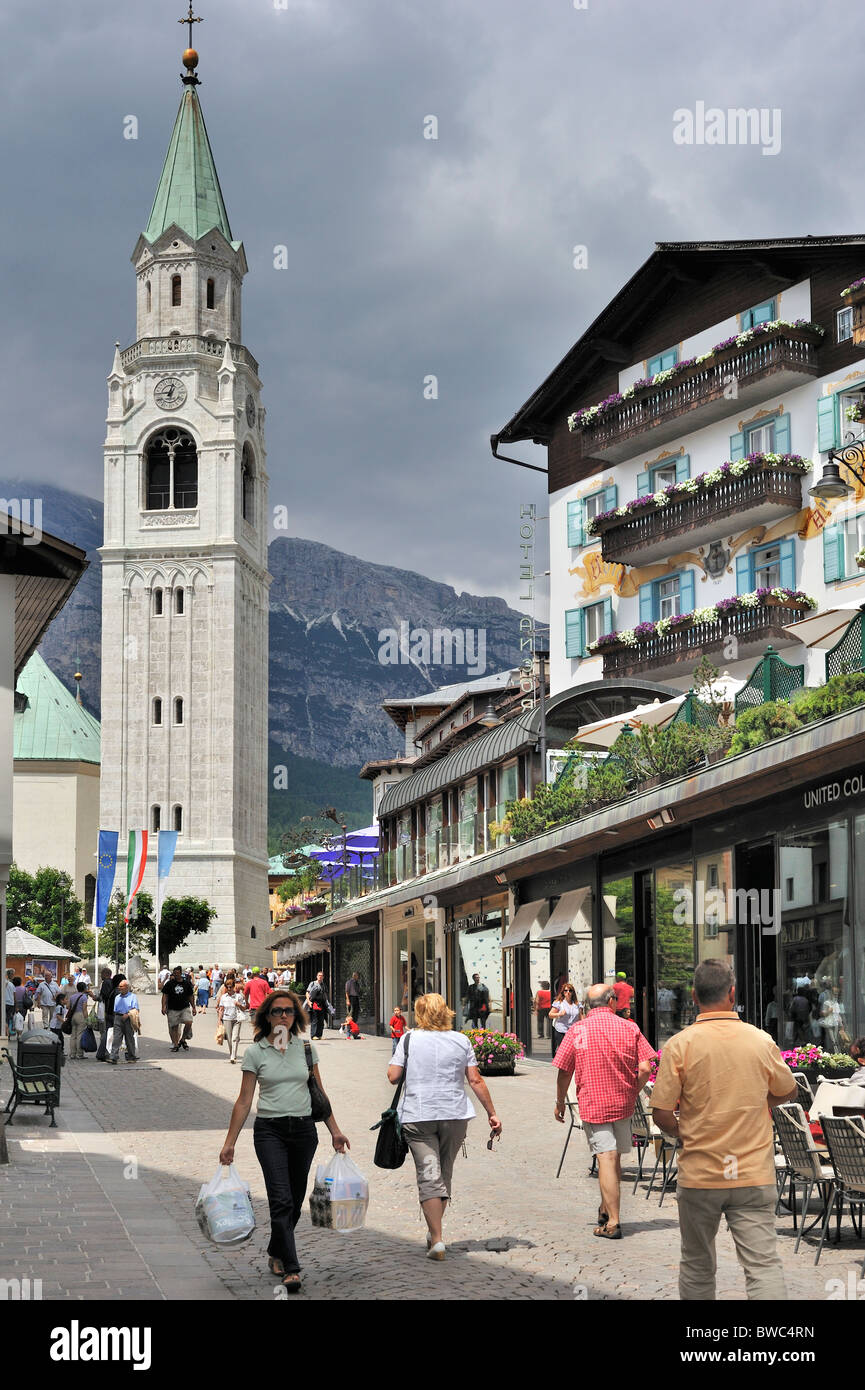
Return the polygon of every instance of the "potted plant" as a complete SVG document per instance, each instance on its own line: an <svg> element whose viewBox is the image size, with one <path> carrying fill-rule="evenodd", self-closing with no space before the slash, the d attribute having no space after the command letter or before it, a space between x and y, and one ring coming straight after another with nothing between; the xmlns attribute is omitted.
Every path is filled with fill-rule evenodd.
<svg viewBox="0 0 865 1390"><path fill-rule="evenodd" d="M516 1061L525 1055L523 1046L515 1034L485 1029L470 1029L465 1031L472 1045L481 1075L486 1076L514 1075Z"/></svg>
<svg viewBox="0 0 865 1390"><path fill-rule="evenodd" d="M793 1071L802 1071L814 1084L820 1074L828 1080L838 1080L848 1078L857 1072L857 1062L847 1053L829 1053L817 1044L805 1044L781 1053L783 1059Z"/></svg>

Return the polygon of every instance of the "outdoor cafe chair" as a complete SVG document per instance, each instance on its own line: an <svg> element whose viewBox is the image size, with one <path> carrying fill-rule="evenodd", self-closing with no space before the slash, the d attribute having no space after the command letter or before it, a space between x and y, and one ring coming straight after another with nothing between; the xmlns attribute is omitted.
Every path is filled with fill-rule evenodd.
<svg viewBox="0 0 865 1390"><path fill-rule="evenodd" d="M658 1168L662 1166L662 1177L659 1206L660 1207L668 1190L672 1189L677 1168L677 1155L679 1147L679 1141L663 1132L651 1118L651 1112L644 1109L642 1102L642 1097L638 1097L638 1107L645 1117L648 1129L647 1140L656 1146L656 1159L646 1196L647 1201L654 1189ZM635 1108L635 1122L639 1112ZM636 1192L636 1182L633 1191Z"/></svg>
<svg viewBox="0 0 865 1390"><path fill-rule="evenodd" d="M815 1264L819 1261L834 1206L836 1212L837 1236L840 1241L840 1230L844 1202L848 1203L856 1234L861 1240L863 1224L863 1207L865 1203L865 1118L850 1116L823 1116L821 1124L829 1153L833 1176L830 1195L826 1208ZM863 1276L865 1276L865 1259L863 1259Z"/></svg>
<svg viewBox="0 0 865 1390"><path fill-rule="evenodd" d="M804 1109L798 1102L789 1102L774 1108L773 1117L785 1164L784 1173L790 1184L790 1198L794 1230L798 1229L795 1191L796 1182L801 1182L804 1189L801 1224L798 1230L794 1253L798 1250L803 1235L821 1222L824 1212L820 1211L810 1227L806 1226L811 1195L815 1186L819 1189L825 1209L834 1175L831 1166L822 1162L816 1147ZM776 1215L780 1207L783 1182L776 1207Z"/></svg>
<svg viewBox="0 0 865 1390"><path fill-rule="evenodd" d="M814 1093L809 1079L802 1071L793 1073L793 1078L796 1082L798 1095L797 1096L798 1102L807 1115L810 1111L814 1098Z"/></svg>
<svg viewBox="0 0 865 1390"><path fill-rule="evenodd" d="M557 1179L560 1175L572 1133L574 1129L582 1129L582 1123L580 1119L577 1101L566 1098L565 1104L569 1114L570 1122L556 1175ZM593 1154L589 1176L594 1176L596 1170L597 1160Z"/></svg>
<svg viewBox="0 0 865 1390"><path fill-rule="evenodd" d="M12 1072L13 1088L3 1113L8 1113L7 1124L11 1126L18 1104L44 1105L46 1114L50 1114L52 1127L57 1127L54 1112L55 1107L59 1102L59 1079L54 1071L46 1068L29 1069L23 1074L14 1063L9 1049L5 1046L0 1049Z"/></svg>
<svg viewBox="0 0 865 1390"><path fill-rule="evenodd" d="M653 1123L649 1112L646 1108L642 1094L637 1094L633 1119L632 1134L633 1142L638 1151L638 1172L633 1186L632 1195L636 1193L637 1188L643 1177L643 1171L645 1155L650 1145L654 1139L661 1136L661 1131Z"/></svg>

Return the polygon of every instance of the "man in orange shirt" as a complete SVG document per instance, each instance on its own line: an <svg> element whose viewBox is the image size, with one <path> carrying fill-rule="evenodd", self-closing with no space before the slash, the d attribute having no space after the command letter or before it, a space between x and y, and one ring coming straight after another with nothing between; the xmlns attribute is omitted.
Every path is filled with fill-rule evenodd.
<svg viewBox="0 0 865 1390"><path fill-rule="evenodd" d="M776 1187L770 1107L796 1099L797 1086L772 1037L740 1019L735 1009L735 980L731 968L719 959L702 961L694 971L693 994L700 1013L695 1022L665 1043L652 1097L652 1118L662 1131L679 1140L678 1199L681 1247L679 1290L681 1300L708 1301L715 1300L715 1240L723 1213L745 1274L748 1300L784 1300L786 1291L775 1231Z"/></svg>

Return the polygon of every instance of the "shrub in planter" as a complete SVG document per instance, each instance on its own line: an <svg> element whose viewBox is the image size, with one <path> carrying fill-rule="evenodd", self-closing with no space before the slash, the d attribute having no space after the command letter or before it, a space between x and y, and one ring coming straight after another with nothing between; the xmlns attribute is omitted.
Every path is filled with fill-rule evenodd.
<svg viewBox="0 0 865 1390"><path fill-rule="evenodd" d="M789 702L781 700L768 702L739 714L729 751L731 756L760 746L767 742L798 730L801 726L801 721Z"/></svg>
<svg viewBox="0 0 865 1390"><path fill-rule="evenodd" d="M803 725L865 704L865 672L855 672L832 677L820 688L798 692L792 699L793 709Z"/></svg>
<svg viewBox="0 0 865 1390"><path fill-rule="evenodd" d="M472 1045L477 1063L482 1075L513 1074L516 1061L525 1056L523 1045L515 1034L483 1029L464 1030Z"/></svg>

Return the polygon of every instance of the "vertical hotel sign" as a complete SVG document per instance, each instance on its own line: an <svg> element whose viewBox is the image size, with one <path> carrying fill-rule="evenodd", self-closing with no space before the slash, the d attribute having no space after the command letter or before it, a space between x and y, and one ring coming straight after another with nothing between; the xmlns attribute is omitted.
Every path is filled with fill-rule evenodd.
<svg viewBox="0 0 865 1390"><path fill-rule="evenodd" d="M520 601L533 602L535 581L534 558L534 547L536 508L534 503L525 503L520 505ZM535 704L534 651L535 630L533 616L523 616L520 621L520 678L521 706L523 710L532 710Z"/></svg>

